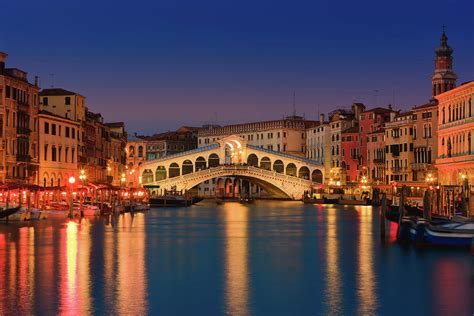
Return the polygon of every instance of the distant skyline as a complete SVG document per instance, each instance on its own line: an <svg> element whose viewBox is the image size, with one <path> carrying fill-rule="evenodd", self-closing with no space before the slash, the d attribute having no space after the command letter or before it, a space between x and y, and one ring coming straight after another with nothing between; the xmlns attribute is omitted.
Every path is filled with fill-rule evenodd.
<svg viewBox="0 0 474 316"><path fill-rule="evenodd" d="M458 76L458 84L474 79L474 1L451 0L423 2L403 0L389 3L370 0L362 2L342 1L169 1L136 0L132 3L128 1L28 1L2 2L2 27L0 31L0 51L8 52L7 67L16 67L28 72L30 82L38 74L42 88L59 87L83 94L91 111L102 113L107 122L125 121L129 133L150 134L175 129L183 125L198 126L207 123L228 124L281 118L293 112L293 91L296 91L296 113L316 120L318 113L327 113L338 107L349 107L353 101L362 102L369 108L394 104L395 109L405 109L425 103L431 98L431 78L434 68L434 50L438 45L444 23L449 44L454 50L454 70Z"/></svg>

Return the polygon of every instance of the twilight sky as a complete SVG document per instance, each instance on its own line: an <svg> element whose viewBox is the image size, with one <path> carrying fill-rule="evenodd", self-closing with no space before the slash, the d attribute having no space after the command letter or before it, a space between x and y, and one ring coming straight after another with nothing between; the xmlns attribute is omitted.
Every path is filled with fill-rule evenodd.
<svg viewBox="0 0 474 316"><path fill-rule="evenodd" d="M292 95L295 90L297 112L316 119L318 111L326 113L337 107L348 107L354 100L365 103L368 108L394 103L396 108L406 109L415 104L422 104L431 98L430 77L433 71L434 48L438 45L443 23L454 53L454 69L458 76L458 84L474 79L474 0L390 1L350 1L212 0L140 0L130 1L114 0L42 0L14 1L1 2L0 50L8 53L7 67L18 67L28 72L30 80L37 74L44 89L53 85L86 95L89 110L101 112L107 121L126 121L128 132L151 133L175 129L182 125L201 125L209 122L223 124L261 120L277 119L292 113Z"/></svg>

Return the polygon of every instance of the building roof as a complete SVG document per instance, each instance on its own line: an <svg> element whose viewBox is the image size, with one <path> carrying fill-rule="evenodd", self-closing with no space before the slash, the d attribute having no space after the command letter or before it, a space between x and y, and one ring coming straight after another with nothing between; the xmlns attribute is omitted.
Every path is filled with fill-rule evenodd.
<svg viewBox="0 0 474 316"><path fill-rule="evenodd" d="M112 122L110 123L105 123L104 125L108 127L125 127L125 123L123 122Z"/></svg>
<svg viewBox="0 0 474 316"><path fill-rule="evenodd" d="M38 114L47 115L56 118L60 118L60 119L68 121L72 123L79 124L81 124L80 123L69 118L66 118L62 116L55 114L45 110L40 110L39 109Z"/></svg>
<svg viewBox="0 0 474 316"><path fill-rule="evenodd" d="M407 112L402 112L395 115L395 118L400 117L411 115L414 113L411 111L405 111Z"/></svg>
<svg viewBox="0 0 474 316"><path fill-rule="evenodd" d="M437 107L438 103L438 101L436 100L431 100L431 101L425 104L419 106L415 106L411 109L414 110L416 110L428 108L433 107Z"/></svg>
<svg viewBox="0 0 474 316"><path fill-rule="evenodd" d="M352 127L351 127L341 132L344 134L347 133L357 133L359 132L359 128L356 126Z"/></svg>
<svg viewBox="0 0 474 316"><path fill-rule="evenodd" d="M77 93L73 92L60 88L51 88L49 89L44 89L39 93L41 97L42 96L54 96L73 95L80 95Z"/></svg>
<svg viewBox="0 0 474 316"><path fill-rule="evenodd" d="M375 107L377 108L370 109L363 112L361 113L373 113L371 112L378 114L387 113L396 112L392 109L390 109L379 107Z"/></svg>
<svg viewBox="0 0 474 316"><path fill-rule="evenodd" d="M132 135L128 135L127 137L127 141L144 141L145 139L144 140L143 136Z"/></svg>

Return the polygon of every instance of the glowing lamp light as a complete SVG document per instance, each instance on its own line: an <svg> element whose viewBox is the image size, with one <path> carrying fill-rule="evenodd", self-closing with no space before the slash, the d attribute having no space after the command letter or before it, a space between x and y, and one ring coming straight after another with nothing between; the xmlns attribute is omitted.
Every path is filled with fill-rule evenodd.
<svg viewBox="0 0 474 316"><path fill-rule="evenodd" d="M61 192L62 195L66 195L68 193L64 192Z"/></svg>
<svg viewBox="0 0 474 316"><path fill-rule="evenodd" d="M74 176L70 176L72 177L69 177L68 181L71 185L75 183L76 181L76 180Z"/></svg>

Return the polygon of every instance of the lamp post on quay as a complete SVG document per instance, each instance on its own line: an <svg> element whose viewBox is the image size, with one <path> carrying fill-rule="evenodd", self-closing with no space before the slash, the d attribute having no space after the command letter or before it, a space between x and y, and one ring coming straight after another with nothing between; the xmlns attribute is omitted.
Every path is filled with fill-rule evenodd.
<svg viewBox="0 0 474 316"><path fill-rule="evenodd" d="M69 187L69 214L68 216L71 220L73 217L73 186L76 181L75 177L74 176L70 176L68 180L70 186Z"/></svg>

